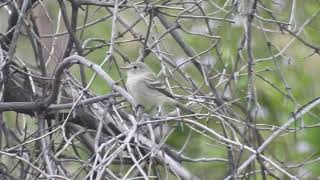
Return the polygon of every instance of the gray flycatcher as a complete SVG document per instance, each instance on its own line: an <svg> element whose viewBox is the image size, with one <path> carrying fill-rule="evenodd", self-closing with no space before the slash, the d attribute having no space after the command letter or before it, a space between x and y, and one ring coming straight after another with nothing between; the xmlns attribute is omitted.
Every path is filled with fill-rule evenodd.
<svg viewBox="0 0 320 180"><path fill-rule="evenodd" d="M166 90L163 84L158 80L156 76L150 68L145 64L141 62L134 62L124 67L120 68L127 70L127 75L126 86L129 93L133 97L137 103L145 108L157 107L160 108L165 104L172 104L184 111L190 113L194 114L195 113L183 105L183 104L176 100L172 94Z"/></svg>

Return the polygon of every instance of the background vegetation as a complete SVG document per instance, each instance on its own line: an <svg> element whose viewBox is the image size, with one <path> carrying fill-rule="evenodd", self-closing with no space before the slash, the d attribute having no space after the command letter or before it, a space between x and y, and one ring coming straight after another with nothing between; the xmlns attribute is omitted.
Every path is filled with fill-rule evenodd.
<svg viewBox="0 0 320 180"><path fill-rule="evenodd" d="M159 1L113 0L108 1L90 0L49 1L27 0L0 0L0 93L0 179L218 179L315 179L320 177L320 129L319 112L320 38L320 0L187 0ZM174 95L196 113L188 114L167 106L167 114L145 113L125 91L125 73L118 68L133 61L142 61L149 65Z"/></svg>

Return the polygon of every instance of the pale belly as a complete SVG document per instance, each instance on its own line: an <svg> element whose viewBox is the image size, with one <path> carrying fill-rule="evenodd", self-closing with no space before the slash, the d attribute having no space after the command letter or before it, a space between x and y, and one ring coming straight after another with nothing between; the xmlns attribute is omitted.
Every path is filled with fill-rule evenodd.
<svg viewBox="0 0 320 180"><path fill-rule="evenodd" d="M130 83L126 83L127 85L126 84L129 93L135 100L138 104L143 106L146 108L150 108L153 106L157 106L161 105L166 101L167 97L161 93L153 89L151 89L142 81L144 80L131 78L127 80L131 82Z"/></svg>

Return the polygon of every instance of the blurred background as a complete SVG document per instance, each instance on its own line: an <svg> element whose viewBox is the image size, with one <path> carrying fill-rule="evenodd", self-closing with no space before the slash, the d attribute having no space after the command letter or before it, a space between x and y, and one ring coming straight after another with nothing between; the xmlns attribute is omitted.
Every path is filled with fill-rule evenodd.
<svg viewBox="0 0 320 180"><path fill-rule="evenodd" d="M320 117L320 113L317 99L320 95L319 77L320 73L320 1L316 0L259 0L209 0L137 1L133 0L119 1L30 1L21 19L20 34L14 42L16 23L10 28L10 23L14 22L12 14L16 12L21 13L24 1L0 1L0 34L2 49L8 52L15 48L10 57L22 68L28 66L29 74L49 78L53 75L57 66L64 58L74 54L82 56L101 67L116 82L124 88L125 72L119 70L119 67L138 60L147 63L153 70L177 96L189 97L184 103L189 102L191 108L202 116L197 122L226 138L254 149L258 148L273 134L280 128L281 132L263 149L263 154L280 169L262 159L256 160L239 172L239 167L246 162L252 153L237 145L228 143L219 137L215 137L206 130L189 124L179 123L179 120L168 123L174 129L162 141L181 156L181 164L193 174L201 179L220 179L236 177L240 179L291 179L280 168L299 179L318 179L320 175ZM30 113L8 111L3 114L2 140L1 147L4 153L9 148L30 140L26 136L32 137L39 126ZM84 84L89 84L88 90L93 97L111 93L111 87L101 78L97 76L91 82L94 72L88 68L73 66L68 72L78 81L79 89L71 91L69 98L78 97ZM63 166L69 179L85 178L86 174L79 169L83 164L70 162ZM83 145L79 145L80 152L75 152L71 146L65 151L65 155L88 162L92 153ZM0 161L3 166L2 171L18 179L19 170L6 164L13 159L1 154ZM109 169L120 178L127 172L130 166L113 165ZM163 173L159 179L179 179L165 167L159 167L159 172ZM13 90L4 94L8 102L31 101L12 98L12 93L23 94ZM4 133L17 133L19 141L8 143L8 136ZM120 104L127 113L134 113L126 101ZM50 93L35 89L40 92L35 97L44 97ZM288 126L281 127L295 116L296 120ZM66 143L60 133L55 141ZM36 142L26 143L26 148L32 148ZM44 81L45 86L50 89L50 81ZM31 163L41 155L29 159ZM75 37L70 36L69 25ZM306 110L313 101L317 103ZM47 73L40 72L44 66ZM36 87L41 81L35 80ZM65 81L71 77L64 75ZM10 42L5 45L5 38ZM44 166L38 167L45 171ZM67 82L62 87L67 88ZM60 11L64 6L65 12ZM13 41L16 47L12 47Z"/></svg>

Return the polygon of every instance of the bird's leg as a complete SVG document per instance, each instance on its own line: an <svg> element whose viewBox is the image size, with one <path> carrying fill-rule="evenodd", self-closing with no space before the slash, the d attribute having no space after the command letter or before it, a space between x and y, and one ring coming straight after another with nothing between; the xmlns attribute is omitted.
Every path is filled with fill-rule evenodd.
<svg viewBox="0 0 320 180"><path fill-rule="evenodd" d="M139 108L144 109L144 107L142 105L138 104L138 105L134 107L135 114L136 113L137 113L139 109Z"/></svg>
<svg viewBox="0 0 320 180"><path fill-rule="evenodd" d="M162 109L162 105L161 104L158 108L157 106L158 110L156 114L157 117L161 116Z"/></svg>

